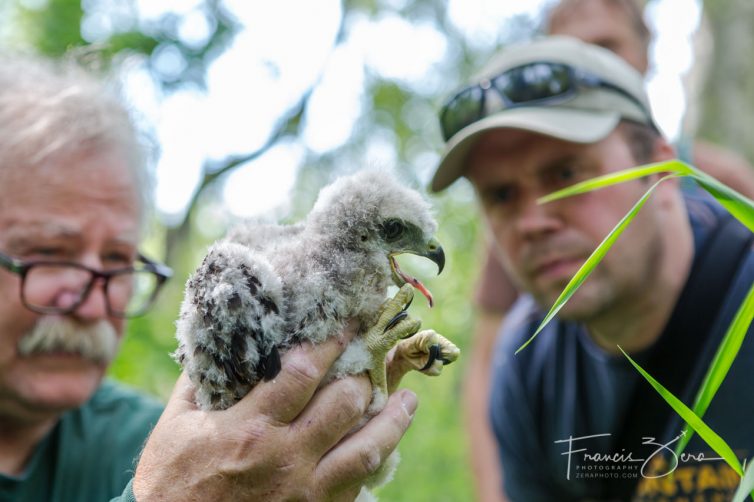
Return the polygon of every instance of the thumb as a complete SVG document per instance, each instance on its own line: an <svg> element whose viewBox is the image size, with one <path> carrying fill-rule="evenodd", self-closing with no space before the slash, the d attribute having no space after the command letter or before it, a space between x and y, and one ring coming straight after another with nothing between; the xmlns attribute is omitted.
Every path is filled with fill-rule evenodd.
<svg viewBox="0 0 754 502"><path fill-rule="evenodd" d="M186 372L182 372L177 380L170 398L163 413L163 416L174 416L189 411L197 410L198 408L195 402L195 389Z"/></svg>

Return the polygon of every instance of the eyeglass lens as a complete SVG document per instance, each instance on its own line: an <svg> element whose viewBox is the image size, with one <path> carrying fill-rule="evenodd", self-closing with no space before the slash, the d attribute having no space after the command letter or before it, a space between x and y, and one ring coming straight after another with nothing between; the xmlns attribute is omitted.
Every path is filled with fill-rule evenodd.
<svg viewBox="0 0 754 502"><path fill-rule="evenodd" d="M78 305L90 288L91 282L98 279L88 270L65 264L36 264L28 269L23 284L23 299L29 306L38 310L63 313ZM109 277L105 293L111 312L120 315L136 315L148 307L158 286L158 277L149 270L136 270L119 272Z"/></svg>

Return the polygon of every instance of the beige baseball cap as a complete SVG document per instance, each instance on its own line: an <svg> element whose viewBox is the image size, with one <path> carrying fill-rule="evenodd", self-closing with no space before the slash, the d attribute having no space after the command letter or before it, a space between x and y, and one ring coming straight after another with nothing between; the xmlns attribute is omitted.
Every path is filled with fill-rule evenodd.
<svg viewBox="0 0 754 502"><path fill-rule="evenodd" d="M541 38L526 44L508 47L498 54L466 87L482 85L485 89L485 107L479 119L454 132L447 141L441 161L430 184L430 190L434 192L443 190L464 174L466 158L471 148L484 132L493 129L522 129L576 143L594 143L606 137L618 124L621 119L627 119L657 128L652 118L642 75L614 53L571 37L551 36ZM533 63L552 63L566 65L574 69L576 75L587 76L577 87L577 91L564 97L505 108L503 100L490 85L490 81L508 70Z"/></svg>

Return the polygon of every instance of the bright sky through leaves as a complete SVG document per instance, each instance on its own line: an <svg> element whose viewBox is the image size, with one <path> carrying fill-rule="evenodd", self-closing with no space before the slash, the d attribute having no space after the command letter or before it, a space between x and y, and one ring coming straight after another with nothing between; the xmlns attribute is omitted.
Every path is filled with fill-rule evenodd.
<svg viewBox="0 0 754 502"><path fill-rule="evenodd" d="M342 8L338 0L288 0L271 2L234 0L225 2L245 28L237 36L232 46L209 68L207 93L187 89L164 97L156 96L145 83L148 77L135 71L129 79L129 94L155 127L162 154L157 169L157 206L164 213L173 214L182 212L199 178L204 157L222 158L228 154L248 152L260 146L271 132L275 120L322 74L309 106L302 143L288 143L230 174L223 193L228 210L239 216L249 216L284 207L306 148L318 155L346 143L360 115L365 69L415 88L448 86L431 68L445 57L446 39L430 24L412 24L394 14L374 19L356 18L347 26L346 43L331 54ZM699 23L699 7L695 0L663 0L650 3L648 18L656 34L652 57L653 68L648 81L651 102L660 125L671 139L678 136L685 102L680 76L692 65L690 35ZM488 0L449 0L448 10L455 27L479 44L492 44L505 20L520 14L537 14L547 0L504 2ZM155 17L166 10L189 14L198 2L182 0L140 0L137 4L143 16ZM208 27L196 16L188 16L181 28L181 37L188 41L208 36ZM390 143L379 136L367 150L379 159L394 159ZM175 64L168 53L162 57L165 67Z"/></svg>

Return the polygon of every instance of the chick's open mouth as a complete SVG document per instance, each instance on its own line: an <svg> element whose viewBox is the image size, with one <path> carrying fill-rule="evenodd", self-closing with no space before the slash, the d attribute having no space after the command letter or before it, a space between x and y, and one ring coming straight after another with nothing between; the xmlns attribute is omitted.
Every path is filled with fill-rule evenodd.
<svg viewBox="0 0 754 502"><path fill-rule="evenodd" d="M430 291L416 278L407 274L400 269L394 255L389 255L389 259L393 280L396 285L400 287L407 283L411 285L418 290L427 298L430 308L434 306L433 297Z"/></svg>

